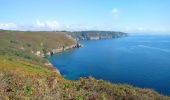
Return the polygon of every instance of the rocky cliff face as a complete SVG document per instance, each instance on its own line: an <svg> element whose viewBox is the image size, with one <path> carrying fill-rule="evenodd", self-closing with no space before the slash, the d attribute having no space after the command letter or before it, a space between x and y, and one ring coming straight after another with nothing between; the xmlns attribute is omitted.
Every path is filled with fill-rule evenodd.
<svg viewBox="0 0 170 100"><path fill-rule="evenodd" d="M39 49L36 51L34 51L34 54L38 56L43 57L47 55L52 55L56 53L62 52L66 50L70 50L69 49L82 47L83 46L76 41L81 40L94 40L105 39L118 38L127 36L127 33L120 32L110 31L80 31L76 32L66 32L65 34L65 38L74 42L71 44L67 44L69 45L58 43L56 42L55 46L54 44L53 47L48 46L46 43L43 43L43 41L41 42L41 46L47 47L43 49L46 49L43 51ZM47 46L43 46L46 44Z"/></svg>
<svg viewBox="0 0 170 100"><path fill-rule="evenodd" d="M95 40L104 39L117 38L124 37L128 35L129 34L121 32L109 31L78 31L76 32L69 32L68 34L75 38L77 40Z"/></svg>
<svg viewBox="0 0 170 100"><path fill-rule="evenodd" d="M68 46L66 46L58 47L53 49L49 48L51 49L45 52L39 50L34 52L32 50L32 53L39 57L52 56L54 54L62 52L68 50L72 49L77 48L83 47L83 45L78 43Z"/></svg>
<svg viewBox="0 0 170 100"><path fill-rule="evenodd" d="M79 48L84 46L83 45L78 43L73 45L68 46L64 46L59 48L53 49L47 53L45 54L49 56L54 54L62 52L68 50L75 48Z"/></svg>

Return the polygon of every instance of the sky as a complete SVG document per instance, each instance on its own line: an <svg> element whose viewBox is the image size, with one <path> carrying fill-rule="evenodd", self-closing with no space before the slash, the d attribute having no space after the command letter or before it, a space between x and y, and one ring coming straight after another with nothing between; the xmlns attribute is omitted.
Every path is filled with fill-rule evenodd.
<svg viewBox="0 0 170 100"><path fill-rule="evenodd" d="M170 0L0 0L0 29L19 30L35 30L39 31L46 30L44 31L64 30L73 31L92 30L96 30L119 31L135 33L147 32L158 33L170 33Z"/></svg>

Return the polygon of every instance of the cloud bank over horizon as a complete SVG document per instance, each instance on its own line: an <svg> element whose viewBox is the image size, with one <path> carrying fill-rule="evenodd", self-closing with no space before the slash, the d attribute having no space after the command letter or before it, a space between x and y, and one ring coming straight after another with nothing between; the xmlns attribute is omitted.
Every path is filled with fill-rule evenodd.
<svg viewBox="0 0 170 100"><path fill-rule="evenodd" d="M43 31L60 31L64 30L69 31L75 31L94 30L117 31L132 33L149 33L162 34L167 33L165 34L170 34L170 5L169 7L170 1L168 0L118 0L113 2L112 0L103 1L93 0L87 0L83 1L75 0L68 1L62 0L61 1L55 0L49 0L51 1L43 0L42 1L36 0L0 0L0 14L1 12L0 21L0 29L8 30Z"/></svg>
<svg viewBox="0 0 170 100"><path fill-rule="evenodd" d="M96 26L90 27L89 25L81 24L74 24L70 25L62 24L55 20L51 21L53 20L41 21L43 20L36 20L34 24L28 25L26 25L18 24L10 22L6 23L0 23L0 29L5 30L12 30L29 31L80 31L95 30L112 31L119 31L131 33L146 33L150 34L148 33L155 34L153 33L158 34L170 34L170 30L169 30L165 28L162 29L158 28L151 29L147 28L140 27L134 28L130 27L126 27L119 29L112 28L100 26Z"/></svg>

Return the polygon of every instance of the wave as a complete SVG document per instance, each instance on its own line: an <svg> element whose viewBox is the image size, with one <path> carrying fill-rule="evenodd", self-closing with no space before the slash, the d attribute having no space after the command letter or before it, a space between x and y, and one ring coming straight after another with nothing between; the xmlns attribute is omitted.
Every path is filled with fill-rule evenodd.
<svg viewBox="0 0 170 100"><path fill-rule="evenodd" d="M170 43L170 41L153 41L155 42L151 41L139 41L137 42L148 43Z"/></svg>
<svg viewBox="0 0 170 100"><path fill-rule="evenodd" d="M153 49L161 51L170 53L170 50L168 49L159 48L150 46L142 45L138 45L138 47L142 47L146 48Z"/></svg>

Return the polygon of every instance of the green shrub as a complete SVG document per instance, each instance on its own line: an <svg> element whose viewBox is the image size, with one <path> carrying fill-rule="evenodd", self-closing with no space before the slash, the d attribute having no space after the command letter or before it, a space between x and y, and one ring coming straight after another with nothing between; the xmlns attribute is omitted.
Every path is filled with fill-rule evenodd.
<svg viewBox="0 0 170 100"><path fill-rule="evenodd" d="M30 86L25 86L24 91L27 95L31 95L33 91L32 87Z"/></svg>

